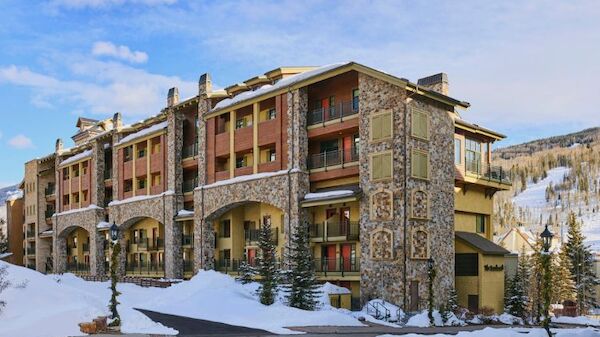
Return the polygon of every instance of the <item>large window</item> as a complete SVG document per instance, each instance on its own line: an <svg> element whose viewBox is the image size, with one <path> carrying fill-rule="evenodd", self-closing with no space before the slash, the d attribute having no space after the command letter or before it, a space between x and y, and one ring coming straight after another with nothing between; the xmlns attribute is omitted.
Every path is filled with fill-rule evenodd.
<svg viewBox="0 0 600 337"><path fill-rule="evenodd" d="M456 165L461 165L462 159L462 143L461 139L455 138L454 141L454 161Z"/></svg>
<svg viewBox="0 0 600 337"><path fill-rule="evenodd" d="M227 238L231 237L231 224L229 219L228 219L221 221L220 227L220 231L219 236L222 238Z"/></svg>
<svg viewBox="0 0 600 337"><path fill-rule="evenodd" d="M455 276L478 276L478 253L463 253L461 254L455 254Z"/></svg>
<svg viewBox="0 0 600 337"><path fill-rule="evenodd" d="M352 107L353 111L358 111L359 107L359 89L354 89L352 92Z"/></svg>
<svg viewBox="0 0 600 337"><path fill-rule="evenodd" d="M479 233L485 233L486 231L486 216L482 214L477 214L476 217L476 232Z"/></svg>
<svg viewBox="0 0 600 337"><path fill-rule="evenodd" d="M466 169L471 172L480 173L481 169L481 143L478 141L470 139L465 139L465 153Z"/></svg>

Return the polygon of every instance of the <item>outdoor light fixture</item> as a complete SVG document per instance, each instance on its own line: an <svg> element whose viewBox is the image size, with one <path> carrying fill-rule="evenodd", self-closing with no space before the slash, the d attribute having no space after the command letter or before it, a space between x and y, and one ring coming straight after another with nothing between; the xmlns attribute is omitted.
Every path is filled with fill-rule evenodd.
<svg viewBox="0 0 600 337"><path fill-rule="evenodd" d="M548 226L546 223L545 230L541 233L540 237L541 236L543 243L543 248L544 252L548 252L550 248L552 239L554 235L549 231Z"/></svg>
<svg viewBox="0 0 600 337"><path fill-rule="evenodd" d="M111 239L113 242L117 241L118 237L119 229L115 222L114 221L110 228L110 231Z"/></svg>

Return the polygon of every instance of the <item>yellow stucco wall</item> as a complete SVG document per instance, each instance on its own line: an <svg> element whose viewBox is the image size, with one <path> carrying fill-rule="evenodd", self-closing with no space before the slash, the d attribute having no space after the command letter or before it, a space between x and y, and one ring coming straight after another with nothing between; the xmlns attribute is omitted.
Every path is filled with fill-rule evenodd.
<svg viewBox="0 0 600 337"><path fill-rule="evenodd" d="M486 229L485 234L479 233L481 235L485 237L489 240L493 240L493 236L491 224L491 216L493 213L493 198L486 198L484 188L474 185L468 185L465 193L463 188L459 187L455 187L455 230L457 231L476 232L476 218L477 214L481 214L485 215Z"/></svg>
<svg viewBox="0 0 600 337"><path fill-rule="evenodd" d="M83 251L83 245L88 244L89 234L85 229L78 227L68 235L67 241L69 246L73 246L76 240L76 248L70 249L69 251L69 255L71 258L76 257L78 263L86 263L86 256L89 256L89 250L86 252ZM71 262L75 262L72 258Z"/></svg>

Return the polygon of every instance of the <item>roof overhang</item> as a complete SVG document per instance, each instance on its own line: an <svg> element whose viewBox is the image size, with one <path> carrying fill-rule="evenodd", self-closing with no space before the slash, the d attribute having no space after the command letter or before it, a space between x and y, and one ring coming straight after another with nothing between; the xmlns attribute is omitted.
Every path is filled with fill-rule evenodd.
<svg viewBox="0 0 600 337"><path fill-rule="evenodd" d="M504 248L485 238L475 233L468 232L456 231L455 234L455 238L468 245L484 255L494 255L503 256L511 252Z"/></svg>
<svg viewBox="0 0 600 337"><path fill-rule="evenodd" d="M350 188L341 187L334 189L329 189L323 192L312 193L308 194L302 202L301 200L301 207L305 208L338 203L342 203L356 201L360 199L362 192L358 186L354 186ZM306 198L309 195L313 196L309 199ZM320 193L323 196L319 196Z"/></svg>
<svg viewBox="0 0 600 337"><path fill-rule="evenodd" d="M454 123L456 128L470 132L476 134L482 135L497 140L501 140L506 138L506 136L502 134L486 128L480 126L476 124L473 124L457 118Z"/></svg>

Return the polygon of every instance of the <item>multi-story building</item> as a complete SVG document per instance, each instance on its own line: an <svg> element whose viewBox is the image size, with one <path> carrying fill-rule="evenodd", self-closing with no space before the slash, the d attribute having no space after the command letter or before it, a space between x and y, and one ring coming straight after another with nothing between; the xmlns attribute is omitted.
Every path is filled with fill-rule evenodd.
<svg viewBox="0 0 600 337"><path fill-rule="evenodd" d="M495 300L503 295L503 285L495 282L502 274L502 251L490 241L493 192L509 187L504 172L490 168L491 143L503 136L460 119L456 109L469 107L468 103L448 97L448 80L442 73L413 82L352 62L315 68L305 67L281 67L221 90L213 90L209 74L200 76L197 96L180 102L176 87L168 92L167 105L159 114L125 127L119 114L102 121L80 118L74 146L66 150L58 139L54 158L57 212L52 218L53 272L71 271L101 276L107 272L107 229L113 222L119 226L122 249L118 265L121 275L176 278L189 277L202 268L237 274L241 262L254 263L257 252L257 232L263 224L270 223L283 267L291 233L299 226L309 226L316 271L319 278L351 289L355 305L374 298L384 298L411 312L425 307L428 294L428 263L432 261L437 272L433 287L437 304L444 302L450 289L456 286L461 303L474 309L487 306L500 310Z"/></svg>
<svg viewBox="0 0 600 337"><path fill-rule="evenodd" d="M8 252L10 255L5 260L11 263L24 266L26 262L25 259L25 251L26 247L24 227L24 218L23 197L19 193L10 196L6 201L6 227L7 231L6 233L8 245Z"/></svg>

